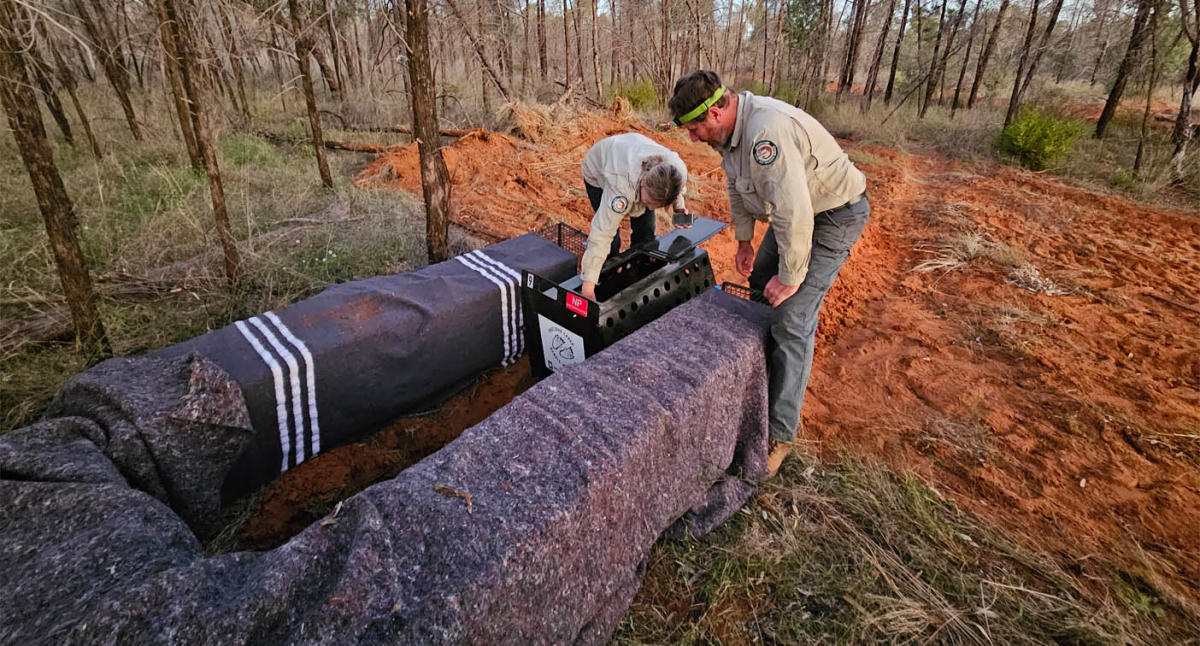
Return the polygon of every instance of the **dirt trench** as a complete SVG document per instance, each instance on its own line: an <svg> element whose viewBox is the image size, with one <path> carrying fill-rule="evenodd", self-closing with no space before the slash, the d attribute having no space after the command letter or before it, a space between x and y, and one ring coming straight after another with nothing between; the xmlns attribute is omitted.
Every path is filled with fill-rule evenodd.
<svg viewBox="0 0 1200 646"><path fill-rule="evenodd" d="M802 439L828 460L846 454L868 456L918 474L936 490L1030 547L1051 552L1073 572L1110 576L1111 569L1151 583L1183 607L1198 609L1200 571L1200 401L1200 309L1192 289L1200 270L1200 215L1158 209L1069 187L1045 176L1005 167L952 162L930 151L904 152L843 142L869 179L872 219L824 305ZM679 152L690 169L688 204L698 215L729 219L719 156L706 147L618 116L593 114L563 125L535 142L509 135L478 130L444 148L452 180L452 220L468 230L504 239L559 220L586 231L590 217L578 165L591 143L609 134L637 130ZM257 545L277 544L340 499L415 462L531 385L526 362L481 379L471 390L425 418L403 420L367 441L323 454L284 475L264 496L244 535ZM410 145L377 158L356 180L362 186L420 191L415 148ZM706 244L719 280L743 280L732 270L736 245L730 228Z"/></svg>

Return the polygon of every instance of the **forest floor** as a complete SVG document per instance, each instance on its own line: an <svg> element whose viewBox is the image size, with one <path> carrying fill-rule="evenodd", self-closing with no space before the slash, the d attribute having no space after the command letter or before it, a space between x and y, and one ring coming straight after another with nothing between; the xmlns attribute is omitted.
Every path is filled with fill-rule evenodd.
<svg viewBox="0 0 1200 646"><path fill-rule="evenodd" d="M895 149L844 141L852 160L868 175L872 219L825 303L801 440L806 447L733 521L702 541L657 545L644 588L616 639L623 643L751 643L928 639L964 643L1060 640L1111 643L1183 643L1200 632L1200 305L1193 288L1200 271L1200 217L1195 211L1174 211L1072 187L1046 175L985 163L956 161L925 148ZM507 133L474 131L443 149L452 180L452 221L480 239L505 239L559 220L586 232L590 215L578 168L589 145L606 135L636 130L681 153L690 168L688 203L697 214L727 221L724 179L716 153L673 132L657 132L626 112L595 113L557 124L530 111ZM280 542L352 491L396 473L533 384L526 362L492 374L427 416L405 419L366 442L330 451L290 471L256 502L238 542L262 547ZM420 192L415 146L407 144L378 157L355 180L359 187ZM745 281L733 271L734 239L729 228L706 244L719 280Z"/></svg>

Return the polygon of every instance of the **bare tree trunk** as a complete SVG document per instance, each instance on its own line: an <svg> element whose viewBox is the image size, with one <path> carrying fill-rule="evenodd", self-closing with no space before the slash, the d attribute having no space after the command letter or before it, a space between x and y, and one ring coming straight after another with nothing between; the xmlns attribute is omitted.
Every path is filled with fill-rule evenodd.
<svg viewBox="0 0 1200 646"><path fill-rule="evenodd" d="M1098 138L1102 138L1107 127L1114 115L1123 93L1127 80L1128 75L1132 72L1145 40L1149 15L1152 5L1158 0L1139 0L1134 20L1129 44L1124 57L1118 69L1117 74L1101 114L1098 119L1094 136Z"/></svg>
<svg viewBox="0 0 1200 646"><path fill-rule="evenodd" d="M879 38L872 56L865 87L863 100L861 106L864 113L869 109L874 93L880 67L895 8L895 0L889 0Z"/></svg>
<svg viewBox="0 0 1200 646"><path fill-rule="evenodd" d="M599 60L600 56L598 44L598 23L597 8L598 0L590 0L592 36L592 64L595 89L597 100L603 100L603 91Z"/></svg>
<svg viewBox="0 0 1200 646"><path fill-rule="evenodd" d="M248 123L251 118L250 110L246 94L242 62L232 25L227 14L227 8L219 5L213 8L221 19L228 48L228 54L230 58L230 64L233 69L237 86L239 100L241 104L243 117Z"/></svg>
<svg viewBox="0 0 1200 646"><path fill-rule="evenodd" d="M1157 54L1157 47L1156 38L1158 19L1158 7L1156 4L1149 21L1149 38L1151 46L1150 65L1150 75L1146 95L1145 105L1134 164L1132 169L1135 175L1140 175L1145 143L1147 137L1153 97L1159 69Z"/></svg>
<svg viewBox="0 0 1200 646"><path fill-rule="evenodd" d="M980 59L976 69L966 107L970 110L974 106L982 80L986 71L987 66L994 51L997 39L1002 26L1005 14L1010 4L1010 0L1002 0L996 19L987 41L980 55Z"/></svg>
<svg viewBox="0 0 1200 646"><path fill-rule="evenodd" d="M182 137L192 166L195 170L203 170L204 162L197 146L192 117L180 70L183 64L180 58L177 44L174 36L176 32L168 15L166 4L156 1L155 8L159 26L160 38L164 52L164 65L171 89Z"/></svg>
<svg viewBox="0 0 1200 646"><path fill-rule="evenodd" d="M939 56L945 25L946 8L948 4L947 0L942 1L937 33L931 58L929 71L925 86L924 99L919 108L919 117L924 118L934 93L937 83L937 73L942 61Z"/></svg>
<svg viewBox="0 0 1200 646"><path fill-rule="evenodd" d="M70 41L71 42L75 53L78 59L82 70L85 77L89 83L93 83L97 80L88 57L79 39L71 38Z"/></svg>
<svg viewBox="0 0 1200 646"><path fill-rule="evenodd" d="M341 64L339 60L339 50L338 39L333 12L330 0L325 0L324 5L324 21L330 43L330 48L334 74L339 88L344 89L345 87L344 76L341 69ZM345 97L343 93L339 91L339 102L344 101Z"/></svg>
<svg viewBox="0 0 1200 646"><path fill-rule="evenodd" d="M287 90L282 70L284 65L281 60L282 50L277 38L277 33L274 16L270 21L270 50L269 55L275 75L280 86L280 90L279 95L284 112L288 111L286 100Z"/></svg>
<svg viewBox="0 0 1200 646"><path fill-rule="evenodd" d="M960 73L957 80L951 106L951 118L953 118L960 105L960 100L961 92L974 43L977 23L982 2L982 0L977 0L975 9L974 9L968 37L968 43L960 69Z"/></svg>
<svg viewBox="0 0 1200 646"><path fill-rule="evenodd" d="M948 38L945 43L942 55L935 74L939 85L938 100L938 105L944 105L945 101L945 73L948 66L949 59L954 51L954 44L959 30L964 17L967 0L961 0L960 6L956 16Z"/></svg>
<svg viewBox="0 0 1200 646"><path fill-rule="evenodd" d="M328 89L333 96L334 100L340 104L344 103L343 89L329 63L323 50L317 46L315 36L309 36L311 42L310 49L310 53L314 61L315 61Z"/></svg>
<svg viewBox="0 0 1200 646"><path fill-rule="evenodd" d="M407 28L407 44L412 103L414 138L418 144L423 192L427 218L426 232L429 262L439 262L449 258L447 243L449 219L448 173L442 156L435 98L436 94L431 71L428 42L428 20L426 0L405 0L408 15Z"/></svg>
<svg viewBox="0 0 1200 646"><path fill-rule="evenodd" d="M545 23L545 0L537 0L537 29L539 56L539 67L541 79L544 83L548 76L547 45L547 37Z"/></svg>
<svg viewBox="0 0 1200 646"><path fill-rule="evenodd" d="M1096 3L1096 14L1099 15L1098 36L1101 42L1093 67L1089 83L1091 87L1096 84L1098 71L1109 46L1109 33L1105 31L1106 21L1109 11L1109 2L1105 0L1103 4L1103 9L1099 9L1100 1Z"/></svg>
<svg viewBox="0 0 1200 646"><path fill-rule="evenodd" d="M610 40L611 58L610 83L614 85L618 83L621 75L620 70L620 54L621 42L619 37L618 20L618 0L611 0L610 19L610 28L611 36Z"/></svg>
<svg viewBox="0 0 1200 646"><path fill-rule="evenodd" d="M719 68L723 74L729 74L730 71L727 66L728 62L729 45L730 33L733 28L733 0L727 0L726 17L726 27L723 34L720 51L719 60Z"/></svg>
<svg viewBox="0 0 1200 646"><path fill-rule="evenodd" d="M1031 47L1037 21L1039 0L1032 0L1029 21L1013 86L1003 126L1008 126L1015 116L1019 104L1020 92L1025 69L1031 54Z"/></svg>
<svg viewBox="0 0 1200 646"><path fill-rule="evenodd" d="M571 65L569 31L568 3L567 0L562 0L561 4L563 13L563 31L564 53L565 62L564 65L564 76L565 88L569 90L572 86L570 69Z"/></svg>
<svg viewBox="0 0 1200 646"><path fill-rule="evenodd" d="M582 31L580 24L580 14L578 4L578 0L576 0L574 9L572 13L572 21L575 44L575 51L576 71L575 78L582 84L586 85L585 75L584 74L582 49L583 43Z"/></svg>
<svg viewBox="0 0 1200 646"><path fill-rule="evenodd" d="M176 9L175 0L158 0L161 6L160 12L166 19L167 27L177 50L180 76L188 99L196 137L196 144L202 158L207 176L217 231L222 246L227 280L232 287L237 283L239 275L239 258L236 243L230 226L223 189L204 100L202 85L198 82L193 67L197 58L193 51L193 32L187 20Z"/></svg>
<svg viewBox="0 0 1200 646"><path fill-rule="evenodd" d="M484 24L484 0L476 0L476 24L478 40L472 34L470 39L476 51L481 64L479 71L480 85L484 114L491 114L491 101L488 80L488 70L484 67L490 64L487 49L488 43L486 39L489 32ZM465 30L469 32L468 23L460 19Z"/></svg>
<svg viewBox="0 0 1200 646"><path fill-rule="evenodd" d="M80 122L88 139L94 158L98 160L102 157L102 152L100 147L91 127L89 119L77 95L77 84L58 47L51 45L49 48L54 59L58 76L62 85L67 91L71 99ZM45 41L50 42L46 35L44 24L39 21L38 26Z"/></svg>
<svg viewBox="0 0 1200 646"><path fill-rule="evenodd" d="M333 188L333 183L326 157L313 84L309 69L308 60L314 49L312 36L302 24L296 0L287 0L295 41L295 47L308 113L311 133L318 164L318 168L322 183L326 188Z"/></svg>
<svg viewBox="0 0 1200 646"><path fill-rule="evenodd" d="M852 14L850 31L848 35L847 52L843 64L843 69L837 91L837 97L841 97L844 92L848 90L852 91L852 87L856 71L861 38L865 27L866 19L870 4L870 0L855 0Z"/></svg>
<svg viewBox="0 0 1200 646"><path fill-rule="evenodd" d="M740 54L744 38L745 24L745 8L743 3L739 8L739 15L738 34L734 54L732 72L729 83L734 83L738 77L739 71Z"/></svg>
<svg viewBox="0 0 1200 646"><path fill-rule="evenodd" d="M1200 0L1192 0L1192 9L1188 9L1188 0L1181 0L1182 24L1184 33L1192 45L1188 61L1186 75L1183 83L1181 103L1172 134L1172 140L1175 145L1171 161L1171 166L1175 181L1183 181L1184 160L1188 146L1196 130L1191 124L1192 100L1200 86Z"/></svg>
<svg viewBox="0 0 1200 646"><path fill-rule="evenodd" d="M1046 28L1036 49L1034 50L1031 61L1021 85L1020 93L1018 96L1018 105L1031 83L1039 63L1049 45L1051 37L1063 4L1063 0L1055 0L1047 24Z"/></svg>
<svg viewBox="0 0 1200 646"><path fill-rule="evenodd" d="M782 28L784 12L786 11L786 2L780 2L777 14L774 46L768 88L768 94L774 95L776 88L776 80L782 48Z"/></svg>
<svg viewBox="0 0 1200 646"><path fill-rule="evenodd" d="M896 75L901 48L904 36L908 13L910 6L911 0L905 0L905 4L903 10L895 44L884 98L885 104L889 104L893 95Z"/></svg>
<svg viewBox="0 0 1200 646"><path fill-rule="evenodd" d="M506 101L512 102L512 94L500 75L496 73L487 56L482 44L475 34L473 33L454 0L446 0L446 4L450 7L461 27L468 37L482 66Z"/></svg>
<svg viewBox="0 0 1200 646"><path fill-rule="evenodd" d="M99 26L82 0L72 0L93 48L99 54L105 74L117 95L131 132L135 140L141 141L142 137L129 94L131 89L127 70L119 59L116 50L116 45L102 34Z"/></svg>
<svg viewBox="0 0 1200 646"><path fill-rule="evenodd" d="M30 35L28 49L30 70L40 89L44 102L68 144L75 145L70 125L58 95L54 90L48 65L42 57L36 39Z"/></svg>
<svg viewBox="0 0 1200 646"><path fill-rule="evenodd" d="M0 76L7 80L0 84L0 98L23 161L30 178L45 225L61 283L73 321L77 345L91 360L111 355L111 349L97 307L97 297L88 272L77 233L77 218L55 163L21 53L25 50L24 41L33 39L27 24L22 20L14 0L0 0Z"/></svg>

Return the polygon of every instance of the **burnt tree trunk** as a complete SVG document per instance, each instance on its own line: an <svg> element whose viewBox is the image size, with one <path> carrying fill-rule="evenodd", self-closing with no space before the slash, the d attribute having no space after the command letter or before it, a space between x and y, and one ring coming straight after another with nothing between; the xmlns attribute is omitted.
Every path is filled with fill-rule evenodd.
<svg viewBox="0 0 1200 646"><path fill-rule="evenodd" d="M1030 57L1033 38L1036 28L1039 0L1032 0L1029 21L1011 94L1003 126L1008 126L1015 116L1019 101L1019 96L1025 69Z"/></svg>
<svg viewBox="0 0 1200 646"><path fill-rule="evenodd" d="M1046 28L1038 45L1033 52L1030 63L1021 84L1021 88L1017 98L1018 106L1031 83L1039 63L1049 45L1052 34L1057 22L1064 0L1055 0L1047 24Z"/></svg>
<svg viewBox="0 0 1200 646"><path fill-rule="evenodd" d="M187 98L196 138L196 144L203 162L208 181L216 226L223 252L225 272L230 286L236 285L239 275L239 257L235 240L232 233L205 104L202 85L194 67L196 59L193 32L188 20L178 11L174 0L159 0L161 14L165 17L166 24L177 51L180 76Z"/></svg>
<svg viewBox="0 0 1200 646"><path fill-rule="evenodd" d="M323 185L327 188L333 188L333 183L326 157L313 84L308 61L314 50L313 39L310 33L302 24L296 0L288 0L288 4L292 27L295 37L295 47L306 103L312 139L317 158L319 174Z"/></svg>
<svg viewBox="0 0 1200 646"><path fill-rule="evenodd" d="M934 93L937 83L937 73L942 60L939 54L945 28L945 19L948 0L942 0L937 32L930 62L930 66L925 86L924 99L919 108L919 117L924 118Z"/></svg>
<svg viewBox="0 0 1200 646"><path fill-rule="evenodd" d="M953 118L960 105L960 100L961 92L974 44L978 18L982 0L977 0L971 22L967 45L962 62L951 105L951 118Z"/></svg>
<svg viewBox="0 0 1200 646"><path fill-rule="evenodd" d="M983 49L975 73L967 103L968 110L974 106L983 77L995 48L996 43L1003 21L1006 12L1010 4L1010 0L1002 0L995 22Z"/></svg>
<svg viewBox="0 0 1200 646"><path fill-rule="evenodd" d="M97 296L88 273L77 232L77 217L53 158L41 116L22 55L30 38L29 25L20 19L17 6L13 0L0 0L0 74L5 80L0 86L0 98L23 161L30 178L45 225L62 287L71 313L78 347L92 359L108 356L112 351L97 308Z"/></svg>
<svg viewBox="0 0 1200 646"><path fill-rule="evenodd" d="M894 91L895 82L902 42L905 34L905 30L909 8L912 0L905 0L904 8L902 13L895 44L887 84L884 97L885 104L890 104Z"/></svg>
<svg viewBox="0 0 1200 646"><path fill-rule="evenodd" d="M1145 38L1150 10L1156 0L1139 0L1133 24L1130 40L1125 54L1121 62L1104 107L1097 122L1094 138L1102 138L1107 127L1111 121L1122 96L1129 76L1138 60Z"/></svg>
<svg viewBox="0 0 1200 646"><path fill-rule="evenodd" d="M440 146L440 138L435 99L436 95L430 64L428 40L428 20L426 0L405 0L408 12L407 31L407 43L413 119L413 133L418 145L423 193L426 210L426 233L429 262L439 262L450 258L447 245L448 231L449 181Z"/></svg>

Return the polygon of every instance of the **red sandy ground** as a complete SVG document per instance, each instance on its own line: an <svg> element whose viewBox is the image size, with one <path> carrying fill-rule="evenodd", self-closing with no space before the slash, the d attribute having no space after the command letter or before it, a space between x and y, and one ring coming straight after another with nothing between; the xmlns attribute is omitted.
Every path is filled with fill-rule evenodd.
<svg viewBox="0 0 1200 646"><path fill-rule="evenodd" d="M1170 212L1065 186L1049 177L1005 167L963 164L937 156L847 145L852 157L869 178L873 218L825 303L802 437L828 459L843 453L867 455L918 474L947 497L1036 548L1051 552L1078 574L1112 575L1112 567L1149 582L1194 612L1200 604L1200 330L1194 286L1200 271L1200 215ZM728 220L723 174L716 154L673 133L654 132L627 118L598 114L575 120L536 144L514 136L482 131L452 142L444 150L453 183L452 220L470 230L504 239L559 220L586 231L590 216L578 165L591 143L604 136L636 129L679 152L690 167L689 204L698 214ZM404 448L423 432L456 434L529 385L528 369L508 369L422 422L405 419L372 440L320 456L290 473L268 493L246 533L264 544L277 542L312 518L303 508L351 493L369 482L391 476L450 436L414 450ZM361 185L420 191L415 148L407 145L377 159L358 179ZM969 231L1016 251L977 258L954 270L914 271L914 267ZM735 245L729 228L706 245L720 280L742 281L731 268ZM1058 294L1028 291L1011 281L1013 265L1031 264Z"/></svg>

